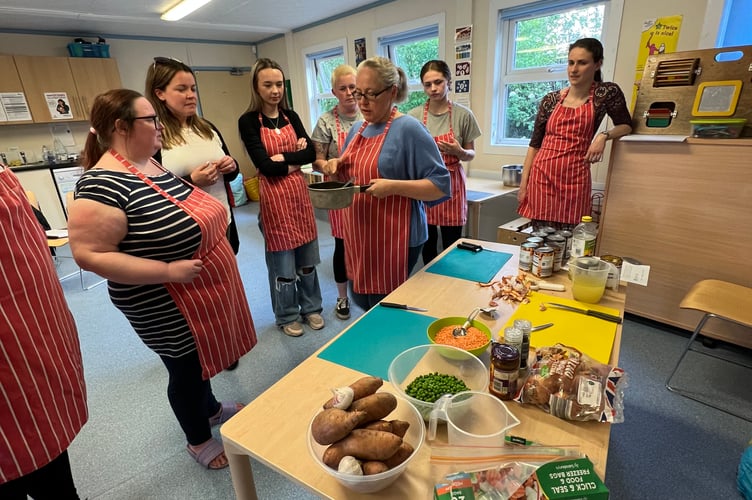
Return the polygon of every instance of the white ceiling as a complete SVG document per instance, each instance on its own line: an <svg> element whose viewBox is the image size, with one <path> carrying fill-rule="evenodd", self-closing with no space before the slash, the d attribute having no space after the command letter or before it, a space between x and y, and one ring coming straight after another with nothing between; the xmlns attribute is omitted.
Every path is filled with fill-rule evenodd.
<svg viewBox="0 0 752 500"><path fill-rule="evenodd" d="M173 22L161 21L160 14L175 4L179 0L2 0L0 7L0 31L45 32L76 37L118 35L138 38L151 37L231 41L253 43L327 19L362 10L369 7L388 3L392 0L214 0L181 20Z"/></svg>

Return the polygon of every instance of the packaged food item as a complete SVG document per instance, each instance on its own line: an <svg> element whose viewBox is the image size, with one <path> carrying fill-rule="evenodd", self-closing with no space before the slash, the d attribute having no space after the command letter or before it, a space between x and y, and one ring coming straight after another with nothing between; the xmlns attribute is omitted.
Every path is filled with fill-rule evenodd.
<svg viewBox="0 0 752 500"><path fill-rule="evenodd" d="M623 422L623 392L627 382L626 373L622 368L605 365L592 359L574 348L560 344L536 349L536 361L531 368L529 374L515 398L519 402L525 404L534 404L553 415L566 420L586 421L591 420L613 423Z"/></svg>

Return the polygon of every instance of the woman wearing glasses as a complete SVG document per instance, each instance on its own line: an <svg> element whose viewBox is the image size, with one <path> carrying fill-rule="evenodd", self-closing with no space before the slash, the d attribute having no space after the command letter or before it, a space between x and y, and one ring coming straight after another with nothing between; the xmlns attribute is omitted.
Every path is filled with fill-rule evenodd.
<svg viewBox="0 0 752 500"><path fill-rule="evenodd" d="M443 250L449 247L462 236L462 229L467 220L466 176L461 161L470 161L475 157L474 142L481 134L476 118L468 108L449 100L448 96L451 85L451 71L446 62L439 60L431 60L422 67L420 75L425 93L428 97L424 106L419 106L410 110L409 114L422 122L434 138L451 177L452 195L451 199L438 205L427 208L428 238L422 249L423 263L427 264L438 255L438 233L440 228Z"/></svg>
<svg viewBox="0 0 752 500"><path fill-rule="evenodd" d="M162 149L155 155L155 159L172 172L204 190L222 203L227 212L227 236L236 255L239 248L239 238L230 202L231 190L228 183L237 177L239 171L237 162L230 156L229 151L219 131L212 123L197 115L197 97L195 76L191 68L176 59L157 57L149 68L146 77L145 94L152 104L162 124Z"/></svg>
<svg viewBox="0 0 752 500"><path fill-rule="evenodd" d="M187 439L189 454L208 469L226 468L227 461L221 444L212 438L211 427L225 421L239 409L235 403L219 403L212 392L210 378L247 353L257 342L254 326L235 258L226 237L226 209L214 197L161 167L152 157L161 146L161 126L151 103L139 93L128 89L115 89L100 95L94 101L91 112L91 127L84 150L84 173L77 183L74 202L69 206L69 235L73 256L81 267L107 278L110 300L126 317L143 342L159 356L169 374L167 392L170 404Z"/></svg>
<svg viewBox="0 0 752 500"><path fill-rule="evenodd" d="M329 159L338 157L344 147L346 137L355 122L362 119L356 100L351 93L355 90L355 68L345 64L337 67L332 73L332 94L337 98L338 102L332 109L320 116L311 136L316 150L316 160L312 165L319 172ZM345 258L343 216L341 210L329 210L328 214L335 245L333 256L333 268L338 294L335 310L335 315L340 319L345 320L350 318L350 308L347 289L348 283Z"/></svg>
<svg viewBox="0 0 752 500"><path fill-rule="evenodd" d="M315 160L315 151L298 115L287 107L283 72L279 64L263 57L255 63L252 73L251 100L247 111L239 119L239 132L251 159L259 172L260 207L259 226L264 237L266 249L265 253L272 304L277 324L286 335L297 337L304 333L299 317L312 329L320 331L324 326L321 292L316 267L320 261L315 218L306 183L300 167Z"/></svg>
<svg viewBox="0 0 752 500"><path fill-rule="evenodd" d="M371 184L364 195L356 195L352 204L345 212L346 223L345 244L348 274L352 281L354 302L366 311L406 280L417 260L428 235L424 202L439 202L451 195L450 178L434 140L420 122L399 112L394 104L404 100L407 94L407 79L404 71L385 58L373 57L361 62L357 70L355 97L365 121L360 125L356 124L349 133L343 154L337 159L330 159L322 168L323 172L344 180L354 177L357 185Z"/></svg>

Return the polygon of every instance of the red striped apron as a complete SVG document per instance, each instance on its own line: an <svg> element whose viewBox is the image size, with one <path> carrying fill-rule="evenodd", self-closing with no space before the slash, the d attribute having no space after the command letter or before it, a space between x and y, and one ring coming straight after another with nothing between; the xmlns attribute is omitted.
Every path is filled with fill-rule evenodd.
<svg viewBox="0 0 752 500"><path fill-rule="evenodd" d="M267 177L259 172L260 203L263 231L267 251L277 251L292 250L312 241L317 237L317 229L313 209L308 192L306 182L301 171L297 170L284 176ZM280 115L284 118L286 123L282 128L273 130L263 126L262 113L259 113L260 129L260 137L269 157L279 153L296 151L298 137L286 116L280 110Z"/></svg>
<svg viewBox="0 0 752 500"><path fill-rule="evenodd" d="M519 212L522 216L534 219L572 224L578 223L583 215L589 215L591 210L591 174L590 165L585 157L594 133L594 122L593 87L591 87L589 101L575 108L564 107L562 104L568 93L568 89L562 90L560 99L548 120L546 127L546 133L540 149L536 155L529 175L526 198L520 203Z"/></svg>
<svg viewBox="0 0 752 500"><path fill-rule="evenodd" d="M329 220L331 225L332 236L336 238L344 239L344 227L342 210L333 209L328 211ZM348 131L342 129L336 104L332 111L335 120L337 137L336 140L339 155L341 156L344 146Z"/></svg>
<svg viewBox="0 0 752 500"><path fill-rule="evenodd" d="M439 204L426 208L427 220L429 225L444 226L463 226L467 221L466 173L458 157L441 152L442 159L450 174L452 195L450 199ZM455 138L452 122L452 102L448 101L449 132L434 137L435 143L444 142L454 142ZM423 124L427 126L429 107L429 103L427 99L423 114Z"/></svg>
<svg viewBox="0 0 752 500"><path fill-rule="evenodd" d="M400 196L390 196L380 199L370 195L355 195L352 205L344 210L345 218L345 250L348 276L353 282L354 291L361 294L388 294L404 282L407 278L407 265L410 228L411 199ZM382 134L374 137L366 138L361 134L369 122L364 122L348 147L347 174L355 177L355 183L360 185L369 184L373 178L379 178L378 165L379 155L397 110L395 106Z"/></svg>
<svg viewBox="0 0 752 500"><path fill-rule="evenodd" d="M0 308L0 444L0 485L30 473L49 463L67 449L88 418L82 358L74 319L69 310L52 260L43 230L31 210L24 190L12 170L0 168Z"/></svg>
<svg viewBox="0 0 752 500"><path fill-rule="evenodd" d="M201 230L201 243L192 257L203 261L203 271L190 283L168 283L164 284L187 322L193 335L202 367L202 377L206 380L215 375L250 351L257 343L256 333L235 257L226 236L226 210L222 204L203 190L194 188L186 200L177 200L116 152L111 150L111 154L127 168L160 194L179 207L197 223Z"/></svg>

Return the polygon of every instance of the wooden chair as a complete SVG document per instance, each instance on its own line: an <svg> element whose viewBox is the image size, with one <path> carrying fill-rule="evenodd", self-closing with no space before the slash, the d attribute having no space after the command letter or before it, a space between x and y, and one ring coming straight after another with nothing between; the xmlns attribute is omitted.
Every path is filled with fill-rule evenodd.
<svg viewBox="0 0 752 500"><path fill-rule="evenodd" d="M750 366L706 351L693 348L693 343L709 318L716 318L752 328L752 288L714 279L709 279L696 282L680 303L680 308L698 310L704 314L691 336L684 350L666 382L667 389L688 398L751 422L751 419L729 409L718 406L687 391L671 385L671 381L685 357L690 350L741 366L751 368Z"/></svg>

